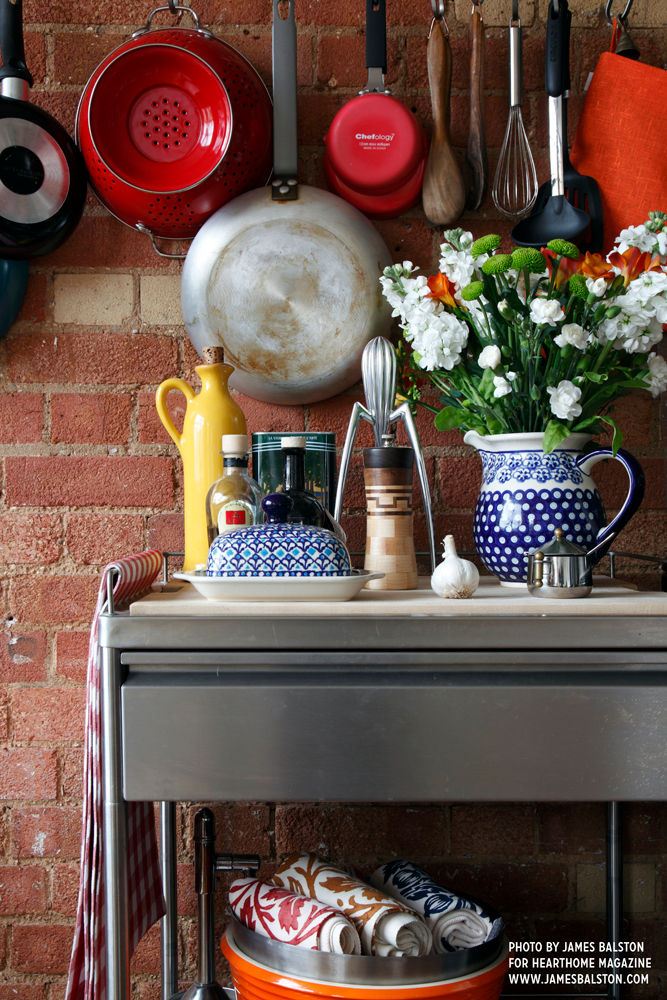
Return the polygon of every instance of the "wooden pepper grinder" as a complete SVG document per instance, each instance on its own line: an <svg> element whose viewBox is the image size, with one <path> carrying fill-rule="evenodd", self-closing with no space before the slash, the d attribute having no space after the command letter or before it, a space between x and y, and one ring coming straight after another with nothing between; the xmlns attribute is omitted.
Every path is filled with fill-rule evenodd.
<svg viewBox="0 0 667 1000"><path fill-rule="evenodd" d="M364 569L370 572L382 572L384 577L366 583L367 589L390 590L409 590L417 587L417 568L413 534L412 488L414 455L412 448L392 446L392 439L387 434L385 447L363 448L364 476L366 495L367 521Z"/></svg>

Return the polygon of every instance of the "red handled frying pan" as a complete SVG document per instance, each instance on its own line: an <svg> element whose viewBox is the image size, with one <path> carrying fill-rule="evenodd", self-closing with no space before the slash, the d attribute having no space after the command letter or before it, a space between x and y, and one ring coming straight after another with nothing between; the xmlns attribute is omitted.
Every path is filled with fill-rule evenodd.
<svg viewBox="0 0 667 1000"><path fill-rule="evenodd" d="M22 0L0 0L0 49L3 64L0 68L0 258L30 259L53 251L70 235L81 217L86 196L87 174L79 151L63 127L51 116L25 99L33 80L25 61L22 20Z"/></svg>
<svg viewBox="0 0 667 1000"><path fill-rule="evenodd" d="M335 117L325 137L325 156L324 163L327 180L332 190L369 216L376 218L397 217L419 201L427 153L427 139L413 113L384 88L384 75L386 68L386 0L366 0L366 59L368 78L366 89L342 107Z"/></svg>

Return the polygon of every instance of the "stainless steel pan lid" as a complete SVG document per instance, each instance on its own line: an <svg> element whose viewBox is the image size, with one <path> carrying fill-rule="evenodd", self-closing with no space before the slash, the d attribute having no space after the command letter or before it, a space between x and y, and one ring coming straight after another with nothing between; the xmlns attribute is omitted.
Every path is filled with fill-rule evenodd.
<svg viewBox="0 0 667 1000"><path fill-rule="evenodd" d="M274 185L239 196L211 216L194 239L183 268L181 296L184 323L193 345L201 353L205 345L223 344L226 358L236 369L230 383L252 397L276 403L303 403L330 398L359 379L361 354L368 341L387 332L391 319L377 279L392 258L381 237L366 217L334 194L296 183L296 31L293 2L289 3L289 17L282 20L274 0Z"/></svg>

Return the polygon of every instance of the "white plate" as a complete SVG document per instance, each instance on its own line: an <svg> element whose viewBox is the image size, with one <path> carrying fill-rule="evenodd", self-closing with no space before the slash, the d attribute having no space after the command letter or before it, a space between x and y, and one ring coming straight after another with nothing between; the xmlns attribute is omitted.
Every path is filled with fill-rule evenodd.
<svg viewBox="0 0 667 1000"><path fill-rule="evenodd" d="M190 573L180 572L174 573L174 578L190 582L206 600L227 602L258 601L346 601L355 597L369 580L381 578L384 574L353 570L350 576L332 576L310 577L303 576L281 577L212 577L201 571Z"/></svg>

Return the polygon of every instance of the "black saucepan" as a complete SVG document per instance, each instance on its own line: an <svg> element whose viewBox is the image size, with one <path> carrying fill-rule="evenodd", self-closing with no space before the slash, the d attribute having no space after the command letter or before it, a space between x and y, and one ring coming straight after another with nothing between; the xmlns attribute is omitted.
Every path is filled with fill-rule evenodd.
<svg viewBox="0 0 667 1000"><path fill-rule="evenodd" d="M80 153L65 129L51 116L25 99L33 80L25 61L22 18L22 0L0 0L0 52L2 56L0 71L0 257L26 259L41 256L55 249L71 234L82 214L86 193L87 173Z"/></svg>

